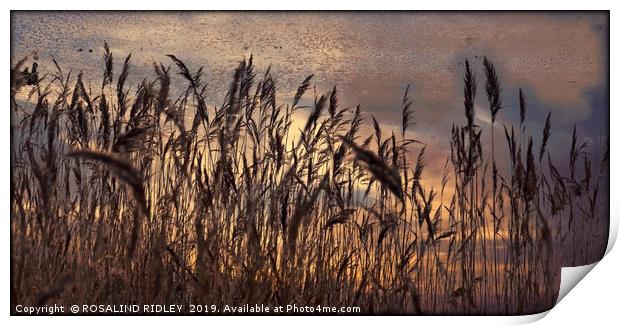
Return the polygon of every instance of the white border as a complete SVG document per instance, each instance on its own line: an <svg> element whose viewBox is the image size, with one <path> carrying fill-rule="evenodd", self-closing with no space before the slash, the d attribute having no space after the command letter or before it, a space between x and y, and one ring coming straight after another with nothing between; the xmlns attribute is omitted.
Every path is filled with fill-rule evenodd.
<svg viewBox="0 0 620 326"><path fill-rule="evenodd" d="M256 1L224 0L208 4L185 0L165 1L156 0L142 1L113 0L94 2L71 0L31 0L20 2L2 2L3 39L0 45L5 62L0 88L5 92L0 92L0 103L5 103L3 116L0 120L0 129L4 134L0 139L2 149L0 189L0 206L5 218L2 227L3 235L0 239L2 273L0 310L6 322L29 324L49 323L62 325L91 323L108 324L112 322L131 323L139 320L157 324L206 322L211 323L240 323L257 322L251 317L210 317L204 320L197 317L119 317L98 318L88 317L10 317L9 284L9 169L9 102L10 22L10 10L111 10L323 10L611 10L610 35L610 58L618 57L617 42L618 28L614 21L614 13L618 8L618 1L581 0L541 1L523 0L511 3L488 0L450 1L364 1L346 0L342 1L324 0L301 1L265 0ZM333 324L349 323L354 324L374 324L378 322L399 323L431 323L435 325L490 325L523 323L535 321L550 313L541 323L555 324L580 322L585 323L613 320L616 316L619 288L616 271L620 270L620 254L610 251L617 237L619 204L617 199L619 179L617 155L619 147L618 130L611 128L611 158L611 224L607 255L589 277L570 295L549 312L536 315L515 317L348 317L329 317L321 316L300 318L279 316L262 317L257 321L268 324L288 324L309 325L317 322ZM610 63L611 76L610 85L612 90L617 83L618 69L613 59ZM610 117L612 126L619 122L617 113L610 109ZM612 91L610 108L617 107L618 95Z"/></svg>

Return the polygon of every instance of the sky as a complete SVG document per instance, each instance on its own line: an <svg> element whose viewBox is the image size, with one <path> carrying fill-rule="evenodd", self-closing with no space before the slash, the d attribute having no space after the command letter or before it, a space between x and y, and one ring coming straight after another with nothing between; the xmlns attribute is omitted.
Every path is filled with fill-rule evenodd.
<svg viewBox="0 0 620 326"><path fill-rule="evenodd" d="M609 123L608 41L609 28L607 12L263 12L13 12L11 22L13 63L36 50L42 71L52 71L51 55L57 60L63 69L82 70L86 76L97 76L92 82L97 86L103 73L103 42L108 41L114 54L117 76L125 56L132 52L130 80L134 85L147 76L154 78L152 62L173 63L164 55L173 53L194 71L204 65L208 99L211 105L220 105L237 63L252 54L259 74L270 66L278 86L280 100L290 103L298 85L310 74L314 74L318 92L327 93L337 84L341 106L360 105L369 122L372 114L387 131L400 130L401 104L404 91L409 84L416 124L409 135L427 144L427 171L437 178L449 153L450 130L453 124L465 124L462 94L465 58L472 62L478 82L478 95L476 103L476 122L484 129L483 138L488 143L491 128L488 104L484 95L483 57L487 56L495 65L502 83L504 109L500 112L495 127L496 136L503 137L503 125L518 124L518 87L523 89L528 101L528 128L535 140L540 138L547 113L552 112L553 128L549 147L554 158L561 162L568 152L573 125L577 126L579 134L592 142L591 153L600 152L600 138L605 144Z"/></svg>

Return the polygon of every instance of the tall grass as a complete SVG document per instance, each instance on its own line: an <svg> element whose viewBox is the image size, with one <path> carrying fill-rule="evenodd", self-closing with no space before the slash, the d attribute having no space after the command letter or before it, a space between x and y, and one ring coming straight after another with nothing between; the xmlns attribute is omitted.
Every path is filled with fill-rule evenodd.
<svg viewBox="0 0 620 326"><path fill-rule="evenodd" d="M11 115L14 127L11 131L11 304L71 303L252 304L280 305L294 303L309 305L360 306L364 314L508 314L537 312L553 306L562 262L575 264L600 257L607 235L595 233L605 229L604 198L607 153L595 163L574 129L567 170L556 166L546 148L552 131L549 114L538 145L528 133L525 97L520 91L520 126L503 125L507 153L497 151L495 129L505 95L492 63L485 58L483 67L486 95L492 118L491 131L476 124L476 70L466 60L463 84L465 124L453 123L450 150L439 186L424 177L426 147L423 139L413 139L414 109L408 88L402 100L402 130L388 135L373 116L371 134L364 133L366 116L359 107L341 107L336 86L328 94L318 94L311 75L300 84L291 103L282 103L270 70L258 76L252 58L241 61L231 77L228 91L220 106L208 106L204 69L193 69L171 54L169 65L154 64L154 73L132 88L125 86L131 68L131 55L124 59L120 72L106 43L101 87L87 86L84 75L65 71L54 61L57 70L34 76L20 68L27 60L19 61L12 70ZM293 118L301 111L311 112L302 130L296 131ZM491 133L490 157L481 135Z"/></svg>

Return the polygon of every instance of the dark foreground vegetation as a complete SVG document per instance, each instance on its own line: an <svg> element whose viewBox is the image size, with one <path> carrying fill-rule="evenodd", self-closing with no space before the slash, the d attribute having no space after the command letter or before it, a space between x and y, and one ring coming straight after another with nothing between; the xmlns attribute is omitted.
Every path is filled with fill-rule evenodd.
<svg viewBox="0 0 620 326"><path fill-rule="evenodd" d="M14 63L11 78L11 305L56 303L105 304L243 304L360 306L363 314L519 314L546 310L556 301L560 265L586 263L600 258L606 245L607 153L592 156L574 128L567 161L555 162L546 147L553 132L550 114L542 130L528 130L525 94L504 94L492 63L485 59L482 67L465 66L463 84L465 124L452 126L450 156L446 158L442 181L433 183L425 179L425 140L412 138L414 110L408 90L402 100L402 124L400 132L386 132L374 118L363 113L360 107L341 107L336 88L322 96L313 91L311 75L301 83L291 103L281 103L270 71L257 75L252 59L242 61L232 75L228 92L219 106L208 106L203 70L189 67L172 54L168 63L154 65L154 73L130 89L125 83L130 72L130 55L119 66L106 44L101 83L56 65L56 71L24 72L27 59ZM504 112L502 96L519 96L521 121L497 129L496 118ZM487 100L494 128L485 129L475 124L474 102L480 94ZM295 115L302 111L311 112L301 131L292 126ZM481 142L482 133L492 133L491 145ZM509 146L507 151L495 149L500 141ZM473 68L484 72L477 81Z"/></svg>

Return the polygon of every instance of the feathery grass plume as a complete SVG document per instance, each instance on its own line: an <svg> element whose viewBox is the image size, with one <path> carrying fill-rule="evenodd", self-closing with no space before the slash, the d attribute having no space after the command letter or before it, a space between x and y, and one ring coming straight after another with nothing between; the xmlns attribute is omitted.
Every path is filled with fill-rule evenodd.
<svg viewBox="0 0 620 326"><path fill-rule="evenodd" d="M472 130L474 125L475 112L474 101L475 101L476 89L475 77L472 72L470 68L470 64L468 60L465 60L465 65L466 69L464 79L464 101L465 113L467 120L468 129Z"/></svg>
<svg viewBox="0 0 620 326"><path fill-rule="evenodd" d="M412 106L412 102L409 98L408 94L409 94L410 85L408 84L403 97L402 104L402 133L403 138L409 126L416 124L413 119L413 115L414 111Z"/></svg>
<svg viewBox="0 0 620 326"><path fill-rule="evenodd" d="M59 77L59 79L63 79L63 72L60 66L54 56L50 54L50 56L55 67L57 71L57 77Z"/></svg>
<svg viewBox="0 0 620 326"><path fill-rule="evenodd" d="M396 138L394 132L392 132L391 141L392 145L391 143L392 155L391 153L392 159L392 168L398 170L399 166L399 148L396 143Z"/></svg>
<svg viewBox="0 0 620 326"><path fill-rule="evenodd" d="M373 126L375 132L375 136L377 143L377 147L378 151L380 149L382 145L381 140L381 129L378 123L373 114L372 118Z"/></svg>
<svg viewBox="0 0 620 326"><path fill-rule="evenodd" d="M397 170L389 166L372 152L361 147L345 138L341 138L342 142L352 149L355 156L355 160L361 162L365 168L369 170L377 180L378 180L392 192L400 201L404 201L400 175Z"/></svg>
<svg viewBox="0 0 620 326"><path fill-rule="evenodd" d="M325 107L327 101L325 96L321 95L318 99L319 100L315 100L314 108L307 121L305 126L303 130L305 134L310 128L316 125L316 123Z"/></svg>
<svg viewBox="0 0 620 326"><path fill-rule="evenodd" d="M170 68L166 69L163 65L158 65L154 63L154 69L158 78L160 85L157 101L156 113L164 112L169 106L170 79L169 72Z"/></svg>
<svg viewBox="0 0 620 326"><path fill-rule="evenodd" d="M415 167L412 178L413 182L412 187L412 195L414 196L421 191L421 182L423 170L425 165L424 159L426 147L425 145L420 151L417 158Z"/></svg>
<svg viewBox="0 0 620 326"><path fill-rule="evenodd" d="M526 101L525 96L521 88L519 88L519 97L520 119L520 123L522 126L524 122L526 117L527 111L527 105Z"/></svg>
<svg viewBox="0 0 620 326"><path fill-rule="evenodd" d="M485 74L486 78L485 87L490 107L492 120L493 124L496 121L497 114L502 108L501 90L501 86L496 73L493 63L488 60L486 56L485 56L483 61Z"/></svg>
<svg viewBox="0 0 620 326"><path fill-rule="evenodd" d="M93 110L93 106L89 95L89 91L86 88L83 81L83 74L81 71L76 82L76 89L78 92L78 96L83 100L86 105L86 108L87 112L91 112L91 114Z"/></svg>
<svg viewBox="0 0 620 326"><path fill-rule="evenodd" d="M233 127L239 117L241 111L242 91L246 70L252 70L251 61L247 64L245 60L241 60L235 72L227 94L227 102L224 108L225 115L226 139L232 136Z"/></svg>
<svg viewBox="0 0 620 326"><path fill-rule="evenodd" d="M168 54L167 56L176 64L179 69L180 70L179 75L183 76L183 78L189 82L192 89L194 89L197 87L196 82L193 75L190 72L185 63L172 54Z"/></svg>
<svg viewBox="0 0 620 326"><path fill-rule="evenodd" d="M537 177L536 168L534 160L533 147L533 141L530 136L527 147L526 159L525 180L523 180L523 186L524 184L523 192L526 202L532 201L536 192L537 182Z"/></svg>
<svg viewBox="0 0 620 326"><path fill-rule="evenodd" d="M350 141L354 141L357 139L357 135L360 129L362 123L364 119L361 115L361 110L360 105L357 105L350 123L350 127L347 133L346 134L346 138L350 140Z"/></svg>
<svg viewBox="0 0 620 326"><path fill-rule="evenodd" d="M310 87L310 84L312 79L314 75L312 74L307 77L304 80L300 85L297 90L292 103L292 108L295 108L305 93Z"/></svg>
<svg viewBox="0 0 620 326"><path fill-rule="evenodd" d="M328 112L331 118L335 120L336 114L336 110L338 106L337 86L334 86L329 98Z"/></svg>
<svg viewBox="0 0 620 326"><path fill-rule="evenodd" d="M575 176L577 169L577 162L580 156L583 149L588 146L586 141L579 146L578 142L576 126L575 124L574 126L572 134L571 146L569 156L569 162L570 176L571 180L575 180Z"/></svg>
<svg viewBox="0 0 620 326"><path fill-rule="evenodd" d="M113 80L113 57L107 42L104 42L104 57L105 69L102 84L102 90L107 84L111 84Z"/></svg>
<svg viewBox="0 0 620 326"><path fill-rule="evenodd" d="M152 107L152 103L154 102L153 94L154 94L153 88L153 84L144 79L138 88L136 92L134 101L130 109L129 113L129 117L125 129L127 129L141 126L145 124L149 124L150 116L150 111Z"/></svg>
<svg viewBox="0 0 620 326"><path fill-rule="evenodd" d="M276 87L274 78L271 75L270 70L271 66L270 65L265 73L263 79L260 84L259 98L260 102L260 106L261 110L266 110L264 109L270 108L272 111L276 109ZM293 112L297 107L292 107ZM271 118L274 119L274 117Z"/></svg>
<svg viewBox="0 0 620 326"><path fill-rule="evenodd" d="M122 93L126 81L129 74L129 65L131 61L131 59L132 53L128 54L124 61L122 69L117 81L117 91Z"/></svg>
<svg viewBox="0 0 620 326"><path fill-rule="evenodd" d="M124 86L126 82L129 72L129 66L131 58L131 53L125 58L122 69L117 81L116 91L117 103L117 109L116 116L114 122L114 134L115 138L119 133L127 108L127 98L128 94L124 90Z"/></svg>
<svg viewBox="0 0 620 326"><path fill-rule="evenodd" d="M543 162L542 161L543 156L546 151L547 144L550 137L551 125L551 112L549 112L546 118L545 125L543 131L543 136L540 149L539 156L539 162Z"/></svg>
<svg viewBox="0 0 620 326"><path fill-rule="evenodd" d="M250 94L250 90L253 86L256 75L254 71L253 56L252 53L244 66L243 73L242 77L240 81L239 97L243 99L249 100ZM245 103L248 105L250 103ZM243 61L245 62L245 58Z"/></svg>
<svg viewBox="0 0 620 326"><path fill-rule="evenodd" d="M82 90L83 86L82 79L83 74L84 73L80 72L77 77L77 78L72 94L70 103L68 109L69 113L69 117L74 127L77 126L77 128L81 134L79 135L84 138L87 128L86 119L80 103L79 104L80 96L86 92Z"/></svg>
<svg viewBox="0 0 620 326"><path fill-rule="evenodd" d="M419 188L418 192L421 198L421 201L416 201L416 207L418 218L418 223L420 227L424 221L427 225L427 230L429 239L433 240L435 235L435 231L430 217L432 210L432 203L436 196L435 191L431 190L427 198L425 196L423 188Z"/></svg>
<svg viewBox="0 0 620 326"><path fill-rule="evenodd" d="M503 125L505 137L507 142L510 156L510 161L513 165L516 161L516 152L517 148L516 147L516 143L514 135L514 130L511 126L511 131L509 134L506 125Z"/></svg>
<svg viewBox="0 0 620 326"><path fill-rule="evenodd" d="M179 75L183 76L185 80L189 82L189 87L193 94L197 102L197 109L201 116L201 117L206 124L209 124L209 120L208 115L207 106L204 100L204 96L203 95L205 88L200 89L200 80L202 76L202 66L193 76L190 72L185 63L172 54L166 55L176 64L180 71Z"/></svg>
<svg viewBox="0 0 620 326"><path fill-rule="evenodd" d="M110 109L106 100L105 94L102 94L100 98L99 108L101 113L101 117L99 129L99 133L101 137L101 142L100 146L105 149L107 149L109 145L110 141L111 129L111 122Z"/></svg>

